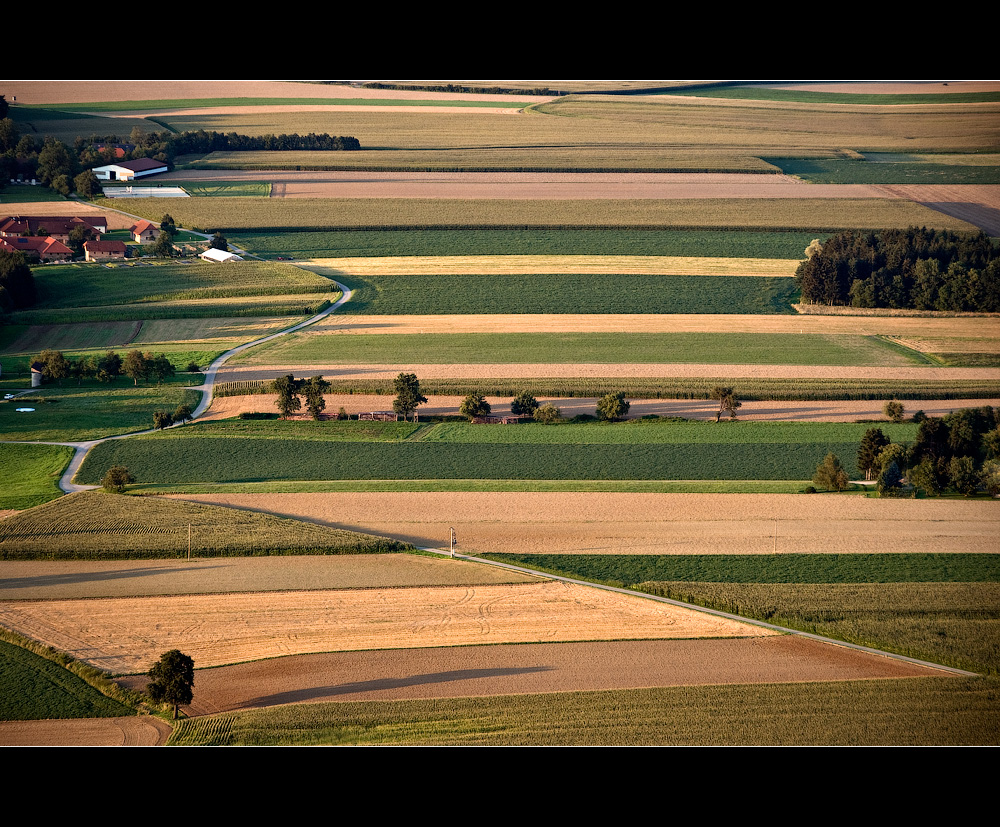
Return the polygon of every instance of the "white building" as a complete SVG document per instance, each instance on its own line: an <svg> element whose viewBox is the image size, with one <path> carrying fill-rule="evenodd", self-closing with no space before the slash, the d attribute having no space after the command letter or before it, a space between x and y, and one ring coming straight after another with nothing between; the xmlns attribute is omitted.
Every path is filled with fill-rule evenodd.
<svg viewBox="0 0 1000 827"><path fill-rule="evenodd" d="M143 159L133 160L92 168L99 181L128 181L162 172L168 171L168 166L164 163L150 159Z"/></svg>

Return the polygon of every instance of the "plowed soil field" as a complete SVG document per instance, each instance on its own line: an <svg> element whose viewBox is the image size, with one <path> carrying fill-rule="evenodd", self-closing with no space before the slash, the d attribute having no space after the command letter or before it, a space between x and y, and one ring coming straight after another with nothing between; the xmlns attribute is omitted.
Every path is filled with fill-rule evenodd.
<svg viewBox="0 0 1000 827"><path fill-rule="evenodd" d="M457 531L461 553L691 554L996 552L1000 526L1000 510L990 501L918 500L882 500L843 495L721 494L509 493L397 492L390 493L177 495L184 499L263 511L401 539L422 547L446 547L451 526Z"/></svg>

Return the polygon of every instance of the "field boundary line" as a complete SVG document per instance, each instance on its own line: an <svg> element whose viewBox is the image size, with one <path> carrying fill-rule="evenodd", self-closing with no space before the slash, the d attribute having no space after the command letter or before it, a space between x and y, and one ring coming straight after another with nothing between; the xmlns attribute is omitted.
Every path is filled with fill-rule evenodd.
<svg viewBox="0 0 1000 827"><path fill-rule="evenodd" d="M446 557L489 565L570 584L600 589L620 594L640 597L685 609L706 613L714 616L771 630L784 634L797 636L822 643L834 645L923 667L939 670L957 676L979 678L980 674L911 657L784 627L764 621L747 618L739 615L625 588L612 586L543 572L520 566L457 553L453 556L450 551L436 548L422 548L419 550L438 554Z"/></svg>

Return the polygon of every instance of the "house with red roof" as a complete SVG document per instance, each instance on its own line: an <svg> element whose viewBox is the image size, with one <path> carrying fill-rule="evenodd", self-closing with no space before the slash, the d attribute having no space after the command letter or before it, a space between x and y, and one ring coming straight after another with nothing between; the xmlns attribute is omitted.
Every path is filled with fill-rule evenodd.
<svg viewBox="0 0 1000 827"><path fill-rule="evenodd" d="M50 262L55 261L66 261L72 259L73 253L70 248L52 236L44 237L0 237L0 250L14 251L21 252L28 261Z"/></svg>
<svg viewBox="0 0 1000 827"><path fill-rule="evenodd" d="M146 243L155 241L160 232L158 228L150 222L146 220L141 220L136 224L132 225L129 230L134 241L140 243Z"/></svg>
<svg viewBox="0 0 1000 827"><path fill-rule="evenodd" d="M113 259L124 259L126 254L127 247L125 242L112 240L110 241L86 241L83 245L86 261L99 261Z"/></svg>

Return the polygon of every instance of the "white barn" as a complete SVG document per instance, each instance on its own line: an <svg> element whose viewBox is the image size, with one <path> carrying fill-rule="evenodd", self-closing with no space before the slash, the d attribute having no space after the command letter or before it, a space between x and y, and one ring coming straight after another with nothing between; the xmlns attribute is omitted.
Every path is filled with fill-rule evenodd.
<svg viewBox="0 0 1000 827"><path fill-rule="evenodd" d="M243 261L242 257L230 252L225 251L213 248L209 248L198 256L205 260L220 263L235 261Z"/></svg>
<svg viewBox="0 0 1000 827"><path fill-rule="evenodd" d="M143 159L133 160L92 168L99 181L131 181L138 178L168 171L168 166L164 163L150 159Z"/></svg>

